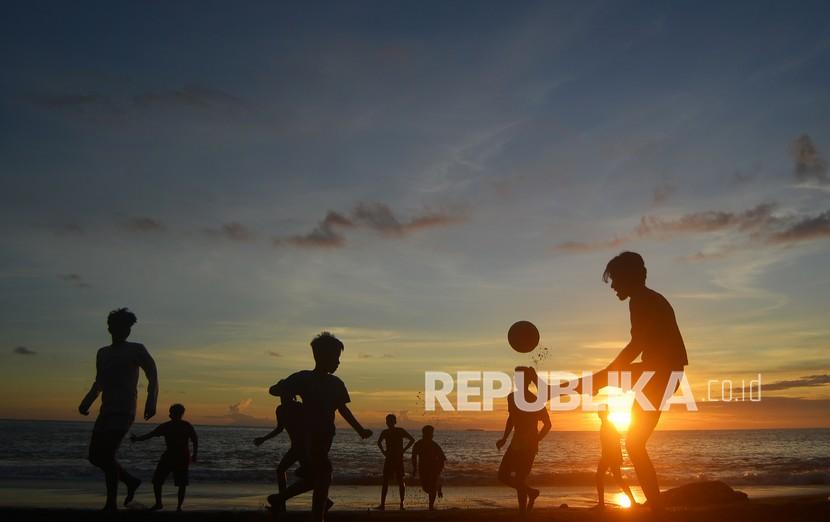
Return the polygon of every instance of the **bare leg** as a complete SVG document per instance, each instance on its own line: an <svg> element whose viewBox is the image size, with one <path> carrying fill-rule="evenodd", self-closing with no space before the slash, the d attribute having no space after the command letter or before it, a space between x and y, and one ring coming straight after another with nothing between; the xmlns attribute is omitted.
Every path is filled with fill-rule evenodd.
<svg viewBox="0 0 830 522"><path fill-rule="evenodd" d="M405 489L406 491L404 476L400 473L397 478L398 478L399 491L400 505L400 509L402 510L404 509Z"/></svg>
<svg viewBox="0 0 830 522"><path fill-rule="evenodd" d="M379 510L385 510L385 504L388 492L389 478L388 474L384 471L383 478L382 488L381 495L381 499L380 503L378 507Z"/></svg>
<svg viewBox="0 0 830 522"><path fill-rule="evenodd" d="M185 497L186 491L186 486L179 486L178 491L178 502L177 511L182 511L182 505Z"/></svg>
<svg viewBox="0 0 830 522"><path fill-rule="evenodd" d="M598 507L604 507L604 477L607 470L607 465L604 460L600 460L597 468L596 475L596 485L598 497Z"/></svg>
<svg viewBox="0 0 830 522"><path fill-rule="evenodd" d="M158 510L162 509L163 505L162 500L162 483L158 482L153 482L153 488L155 499L155 504L149 509L154 510Z"/></svg>
<svg viewBox="0 0 830 522"><path fill-rule="evenodd" d="M323 522L328 500L328 494L331 481L331 471L321 472L319 477L315 481L312 502L312 522Z"/></svg>
<svg viewBox="0 0 830 522"><path fill-rule="evenodd" d="M628 485L623 477L619 466L615 466L617 467L612 468L612 473L616 480L619 486L627 496L633 507L636 503L634 497Z"/></svg>

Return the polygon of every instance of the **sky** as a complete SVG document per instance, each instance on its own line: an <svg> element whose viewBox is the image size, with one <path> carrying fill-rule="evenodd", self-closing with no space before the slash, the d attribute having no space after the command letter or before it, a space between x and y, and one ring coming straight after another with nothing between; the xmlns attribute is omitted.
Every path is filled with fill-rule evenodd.
<svg viewBox="0 0 830 522"><path fill-rule="evenodd" d="M762 402L704 402L697 413L671 410L661 422L660 429L756 428L830 426L830 270L830 42L827 4L616 2L377 2L249 2L243 6L209 2L12 2L4 5L0 34L0 389L0 418L79 419L76 407L94 378L95 351L108 343L106 314L127 305L139 316L131 339L146 345L160 366L160 410L183 401L192 421L215 424L269 424L276 403L266 389L280 378L313 365L308 342L323 329L335 333L346 345L338 375L347 383L356 417L374 427L391 411L413 427L428 420L443 428L500 428L504 413L424 413L424 371L509 370L519 364L577 372L604 367L629 340L628 309L600 279L607 260L623 250L639 251L646 260L649 285L670 299L690 355L687 377L697 399L706 397L710 381L739 383L763 376ZM505 331L517 319L536 323L544 349L524 356L509 349ZM555 414L554 430L592 429L592 414Z"/></svg>

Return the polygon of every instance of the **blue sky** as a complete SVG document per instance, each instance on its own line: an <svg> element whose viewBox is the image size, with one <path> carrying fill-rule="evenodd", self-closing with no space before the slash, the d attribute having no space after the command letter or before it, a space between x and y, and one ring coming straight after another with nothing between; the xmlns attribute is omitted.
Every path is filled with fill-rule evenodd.
<svg viewBox="0 0 830 522"><path fill-rule="evenodd" d="M342 375L377 417L415 395L426 369L507 368L525 360L505 348L504 331L514 320L529 319L539 325L552 369L595 368L610 360L627 339L628 311L599 280L606 261L623 248L643 253L652 284L672 301L689 348L691 384L763 372L775 381L830 373L827 326L830 188L826 163L830 140L830 40L824 3L721 3L601 2L450 2L250 3L243 7L211 3L7 3L0 27L4 73L0 79L0 342L5 348L1 387L6 392L38 379L68 392L59 398L50 387L0 411L0 416L60 416L89 385L95 348L106 343L105 314L127 304L140 316L134 337L146 343L163 365L162 401L184 395L210 418L233 414L243 403L251 416L266 417L272 405L262 390L280 376L308 364L307 341L321 329L331 329L347 341ZM777 392L815 400L830 400L823 385ZM37 354L13 352L20 345Z"/></svg>

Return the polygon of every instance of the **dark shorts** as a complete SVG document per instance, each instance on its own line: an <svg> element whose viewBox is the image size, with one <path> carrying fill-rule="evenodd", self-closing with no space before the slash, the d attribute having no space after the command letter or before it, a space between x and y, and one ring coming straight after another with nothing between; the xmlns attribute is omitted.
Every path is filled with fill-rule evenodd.
<svg viewBox="0 0 830 522"><path fill-rule="evenodd" d="M127 430L95 430L92 435L88 453L88 459L94 465L99 466L108 465L115 460L116 453Z"/></svg>
<svg viewBox="0 0 830 522"><path fill-rule="evenodd" d="M501 474L514 472L517 477L525 477L529 475L533 465L538 448L527 447L511 444L505 452L499 470L500 475Z"/></svg>
<svg viewBox="0 0 830 522"><path fill-rule="evenodd" d="M420 483L423 490L427 493L435 493L437 490L438 481L440 474L440 470L434 470L430 469L426 470L422 469L419 472Z"/></svg>
<svg viewBox="0 0 830 522"><path fill-rule="evenodd" d="M388 458L384 461L383 474L385 478L390 478L395 477L399 480L403 480L405 475L404 470L404 462L402 457L398 458Z"/></svg>
<svg viewBox="0 0 830 522"><path fill-rule="evenodd" d="M172 471L174 479L174 484L181 487L189 485L189 459L178 456L174 457L164 453L160 459L157 466L152 479L153 484L162 485L168 476Z"/></svg>

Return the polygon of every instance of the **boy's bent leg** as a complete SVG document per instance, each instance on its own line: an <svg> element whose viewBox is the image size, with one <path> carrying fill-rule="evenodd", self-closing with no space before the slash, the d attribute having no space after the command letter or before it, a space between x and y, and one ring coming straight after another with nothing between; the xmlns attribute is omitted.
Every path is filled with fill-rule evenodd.
<svg viewBox="0 0 830 522"><path fill-rule="evenodd" d="M117 494L119 477L125 474L116 461L115 454L126 432L121 430L99 430L93 432L90 443L88 459L95 466L104 471L107 495L104 509L109 510L117 509ZM135 481L141 482L127 475ZM130 481L129 485L135 483Z"/></svg>

